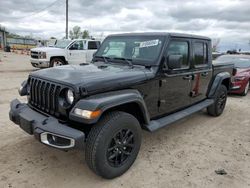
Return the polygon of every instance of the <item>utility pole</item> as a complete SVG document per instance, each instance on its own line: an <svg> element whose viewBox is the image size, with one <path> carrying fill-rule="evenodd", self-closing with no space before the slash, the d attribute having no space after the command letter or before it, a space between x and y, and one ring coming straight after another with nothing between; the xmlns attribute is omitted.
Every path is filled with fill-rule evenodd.
<svg viewBox="0 0 250 188"><path fill-rule="evenodd" d="M68 0L66 0L66 39L68 39Z"/></svg>

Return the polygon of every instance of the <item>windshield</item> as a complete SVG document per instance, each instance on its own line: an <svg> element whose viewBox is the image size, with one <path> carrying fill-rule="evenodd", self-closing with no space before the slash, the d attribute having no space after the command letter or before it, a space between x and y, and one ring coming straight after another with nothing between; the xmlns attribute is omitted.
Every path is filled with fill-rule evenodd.
<svg viewBox="0 0 250 188"><path fill-rule="evenodd" d="M111 61L119 59L119 60L123 60L127 62L129 61L134 64L150 64L148 65L155 63L155 62L159 56L160 53L164 42L164 36L113 36L105 39L98 51L95 55L95 57L103 57L108 60Z"/></svg>
<svg viewBox="0 0 250 188"><path fill-rule="evenodd" d="M250 55L249 57L245 56L233 56L226 55L218 57L215 61L215 63L233 63L236 68L246 68L250 67Z"/></svg>
<svg viewBox="0 0 250 188"><path fill-rule="evenodd" d="M56 48L66 48L71 42L71 40L57 40L57 41L55 45Z"/></svg>

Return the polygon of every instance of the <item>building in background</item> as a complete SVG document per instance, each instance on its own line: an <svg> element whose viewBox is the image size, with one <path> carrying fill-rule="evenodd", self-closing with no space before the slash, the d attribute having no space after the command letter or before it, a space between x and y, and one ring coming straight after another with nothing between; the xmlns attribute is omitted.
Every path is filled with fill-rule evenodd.
<svg viewBox="0 0 250 188"><path fill-rule="evenodd" d="M27 38L23 37L8 37L6 40L6 41L9 47L10 46L13 50L13 48L16 49L21 50L30 49L36 47L37 41L34 39Z"/></svg>
<svg viewBox="0 0 250 188"><path fill-rule="evenodd" d="M0 24L0 49L4 49L6 47L7 43L7 38L6 40L7 36L7 32L8 33L5 28L6 27L2 27Z"/></svg>

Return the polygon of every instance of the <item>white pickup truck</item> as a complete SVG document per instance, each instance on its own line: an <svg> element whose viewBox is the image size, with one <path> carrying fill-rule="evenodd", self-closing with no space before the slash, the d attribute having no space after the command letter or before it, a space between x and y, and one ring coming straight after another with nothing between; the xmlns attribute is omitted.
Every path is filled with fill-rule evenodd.
<svg viewBox="0 0 250 188"><path fill-rule="evenodd" d="M76 39L74 40L58 40L55 46L53 47L40 47L31 49L31 56L30 61L33 66L39 68L44 68L63 65L68 64L73 64L90 63L92 59L93 55L100 45L101 41L97 40L87 39Z"/></svg>

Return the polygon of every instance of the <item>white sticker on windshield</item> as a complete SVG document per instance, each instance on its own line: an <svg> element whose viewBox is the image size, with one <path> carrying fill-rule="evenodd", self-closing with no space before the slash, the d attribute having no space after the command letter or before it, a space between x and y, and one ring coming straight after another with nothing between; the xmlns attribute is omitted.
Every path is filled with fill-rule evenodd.
<svg viewBox="0 0 250 188"><path fill-rule="evenodd" d="M159 44L159 40L157 39L155 40L153 40L141 42L139 48L149 47L153 46L157 46Z"/></svg>

